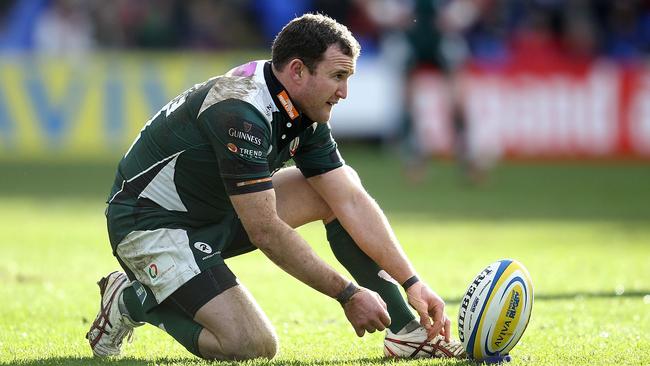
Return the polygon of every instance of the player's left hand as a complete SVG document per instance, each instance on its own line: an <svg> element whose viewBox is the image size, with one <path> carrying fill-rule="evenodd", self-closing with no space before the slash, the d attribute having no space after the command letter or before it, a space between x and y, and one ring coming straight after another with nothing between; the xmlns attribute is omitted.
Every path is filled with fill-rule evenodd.
<svg viewBox="0 0 650 366"><path fill-rule="evenodd" d="M377 293L368 289L361 287L359 291L353 295L348 302L343 305L344 312L359 337L363 336L365 332L372 333L377 330L382 331L391 324L390 316L387 311L387 305Z"/></svg>
<svg viewBox="0 0 650 366"><path fill-rule="evenodd" d="M444 336L446 342L450 342L450 321L445 312L445 304L441 297L432 290L422 281L418 281L407 289L408 303L418 312L420 319L420 323L427 331L429 341L439 334Z"/></svg>

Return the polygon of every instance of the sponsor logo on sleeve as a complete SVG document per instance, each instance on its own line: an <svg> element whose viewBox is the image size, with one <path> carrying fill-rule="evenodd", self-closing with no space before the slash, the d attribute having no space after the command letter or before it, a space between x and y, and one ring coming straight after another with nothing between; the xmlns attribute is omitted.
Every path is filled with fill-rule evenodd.
<svg viewBox="0 0 650 366"><path fill-rule="evenodd" d="M264 155L262 151L250 149L243 148L239 148L239 152L240 156L245 156L253 158L263 158Z"/></svg>
<svg viewBox="0 0 650 366"><path fill-rule="evenodd" d="M293 120L297 118L299 114L297 110L295 108L286 91L284 90L277 94L277 97L280 102L290 118Z"/></svg>
<svg viewBox="0 0 650 366"><path fill-rule="evenodd" d="M263 151L245 148L239 147L232 143L229 143L225 146L227 146L228 150L239 155L239 156L252 158L259 159L264 158L265 155L264 155Z"/></svg>
<svg viewBox="0 0 650 366"><path fill-rule="evenodd" d="M229 136L245 141L250 142L258 146L260 146L262 142L262 138L255 136L247 131L241 131L234 128L229 128L228 131ZM249 122L248 127L249 132L252 126ZM244 125L245 130L246 129L247 125Z"/></svg>

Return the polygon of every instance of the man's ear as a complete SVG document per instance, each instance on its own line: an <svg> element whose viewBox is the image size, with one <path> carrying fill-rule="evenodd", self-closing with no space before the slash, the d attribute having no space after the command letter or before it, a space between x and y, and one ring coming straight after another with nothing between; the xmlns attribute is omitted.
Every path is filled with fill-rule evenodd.
<svg viewBox="0 0 650 366"><path fill-rule="evenodd" d="M301 83L303 76L306 71L306 66L299 58L293 58L286 67L288 67L289 75L292 80L297 83Z"/></svg>

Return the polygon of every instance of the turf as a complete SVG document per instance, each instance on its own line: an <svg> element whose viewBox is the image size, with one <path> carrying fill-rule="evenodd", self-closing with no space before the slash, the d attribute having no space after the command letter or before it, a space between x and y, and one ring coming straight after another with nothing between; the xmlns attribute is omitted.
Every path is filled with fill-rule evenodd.
<svg viewBox="0 0 650 366"><path fill-rule="evenodd" d="M536 296L532 319L522 340L512 352L513 365L650 365L650 202L650 167L641 163L510 163L499 166L482 187L463 184L455 167L449 162L432 162L425 183L412 185L400 174L399 162L383 150L344 147L344 157L357 169L369 191L384 208L400 240L422 276L447 300L449 316L456 317L459 299L475 274L488 263L504 257L516 258L527 266L535 283ZM149 325L136 330L133 343L125 346L123 358L107 361L94 360L83 336L97 311L98 291L95 281L102 275L118 267L108 247L103 216L104 198L112 179L115 163L38 163L0 162L0 284L0 365L202 365L207 363L195 358L160 330ZM256 297L276 327L281 340L281 351L274 361L249 361L246 365L375 365L392 364L415 365L472 365L466 361L385 361L381 356L381 334L357 338L337 304L291 278L257 252L232 259L229 264ZM299 230L326 260L340 268L329 251L321 224L311 224Z"/></svg>

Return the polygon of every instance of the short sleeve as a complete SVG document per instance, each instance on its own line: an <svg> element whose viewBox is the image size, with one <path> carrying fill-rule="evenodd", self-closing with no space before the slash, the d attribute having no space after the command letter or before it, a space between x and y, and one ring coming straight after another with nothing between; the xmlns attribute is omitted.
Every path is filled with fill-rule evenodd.
<svg viewBox="0 0 650 366"><path fill-rule="evenodd" d="M252 105L243 101L234 99L228 99L211 106L199 118L199 124L206 135L216 155L222 180L227 194L232 195L256 192L271 189L272 185L267 156L271 144L270 137L270 130L266 121Z"/></svg>
<svg viewBox="0 0 650 366"><path fill-rule="evenodd" d="M338 150L337 145L332 136L329 124L320 124L315 124L316 127L308 127L313 130L305 143L300 145L298 150L294 158L296 165L307 178L325 173L331 170L341 167L344 163Z"/></svg>

